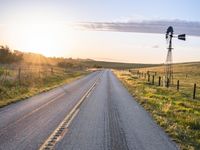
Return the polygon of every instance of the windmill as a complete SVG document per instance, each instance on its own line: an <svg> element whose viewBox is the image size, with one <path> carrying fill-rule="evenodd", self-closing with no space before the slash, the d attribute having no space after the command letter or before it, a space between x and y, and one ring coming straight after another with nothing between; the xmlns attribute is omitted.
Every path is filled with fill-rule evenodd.
<svg viewBox="0 0 200 150"><path fill-rule="evenodd" d="M173 84L173 68L172 63L173 65L172 50L173 50L172 45L172 38L174 38L174 37L179 39L180 40L186 40L186 36L185 34L181 34L177 36L174 36L173 33L174 33L173 28L172 26L169 26L166 32L166 39L169 44L167 55L166 61L165 64L165 82L167 87L169 87L170 84Z"/></svg>

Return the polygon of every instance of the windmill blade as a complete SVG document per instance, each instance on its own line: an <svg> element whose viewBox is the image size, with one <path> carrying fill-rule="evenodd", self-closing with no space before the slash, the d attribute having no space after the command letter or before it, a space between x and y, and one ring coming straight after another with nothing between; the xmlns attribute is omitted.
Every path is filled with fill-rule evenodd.
<svg viewBox="0 0 200 150"><path fill-rule="evenodd" d="M166 33L166 36L173 35L173 31L174 33L173 28L172 26L171 26L169 26Z"/></svg>

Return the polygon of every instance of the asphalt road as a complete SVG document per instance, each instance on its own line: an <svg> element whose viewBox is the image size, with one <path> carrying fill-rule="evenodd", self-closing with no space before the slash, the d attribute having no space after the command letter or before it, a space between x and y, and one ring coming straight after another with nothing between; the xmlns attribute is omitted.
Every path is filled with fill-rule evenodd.
<svg viewBox="0 0 200 150"><path fill-rule="evenodd" d="M93 73L72 83L63 86L42 94L33 97L27 100L16 103L0 109L0 150L37 150L65 117L84 94L94 83L101 73L102 75L96 86L90 95L89 94L80 107L78 113L72 121L64 135L55 145L55 149L62 150L176 150L177 147L156 123L152 119L148 113L136 102L113 74L110 70L106 70Z"/></svg>
<svg viewBox="0 0 200 150"><path fill-rule="evenodd" d="M100 72L95 72L87 76L74 82L44 93L38 95L23 101L16 103L0 109L0 150L37 150L40 146L47 138L69 112L72 108L79 100L84 94L91 86L99 76Z"/></svg>
<svg viewBox="0 0 200 150"><path fill-rule="evenodd" d="M132 97L113 74L111 71L105 71L101 79L96 88L87 99L83 103L78 114L69 127L68 131L62 139L56 145L55 149L64 150L175 150L179 149L176 146L156 123L152 119L149 115Z"/></svg>

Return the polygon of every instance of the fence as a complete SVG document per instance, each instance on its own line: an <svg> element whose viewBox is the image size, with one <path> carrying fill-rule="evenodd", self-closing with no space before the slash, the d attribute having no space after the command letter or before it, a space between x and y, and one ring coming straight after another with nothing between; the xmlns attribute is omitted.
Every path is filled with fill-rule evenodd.
<svg viewBox="0 0 200 150"><path fill-rule="evenodd" d="M31 82L31 80L35 80L36 81L42 79L44 79L48 77L57 75L58 76L70 74L73 72L70 70L65 69L57 67L45 66L8 66L3 66L1 67L0 68L0 85L7 84L5 83L12 82L12 83L14 82L20 85L23 83L27 82Z"/></svg>
<svg viewBox="0 0 200 150"><path fill-rule="evenodd" d="M200 80L199 82L200 76L198 75L191 75L185 74L185 75L180 73L173 76L173 84L171 85L168 84L168 82L165 82L164 75L165 74L160 74L156 72L149 72L151 71L143 72L139 72L137 69L137 72L129 70L132 74L138 77L138 78L146 80L146 82L150 85L158 86L175 90L177 90L177 92L181 92L182 93L188 97L191 97L192 99L196 99L200 100L200 86L197 85L200 85Z"/></svg>

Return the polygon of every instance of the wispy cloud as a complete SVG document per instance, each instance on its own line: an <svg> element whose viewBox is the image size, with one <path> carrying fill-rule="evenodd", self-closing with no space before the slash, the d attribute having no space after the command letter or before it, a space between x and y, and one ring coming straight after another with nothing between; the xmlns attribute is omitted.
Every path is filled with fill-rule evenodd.
<svg viewBox="0 0 200 150"><path fill-rule="evenodd" d="M168 26L173 26L175 33L175 34L179 34L184 33L188 35L196 36L200 36L200 22L193 22L178 20L169 20L171 21L162 20L158 21L153 20L151 21L130 22L81 22L76 24L83 29L101 31L107 31L126 32L133 32L152 33L165 33Z"/></svg>

